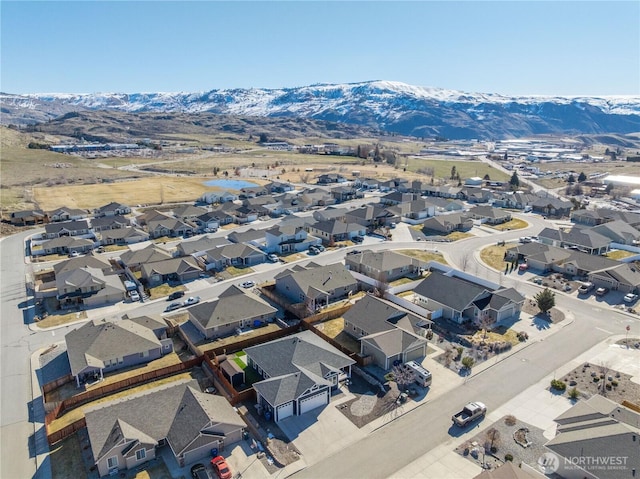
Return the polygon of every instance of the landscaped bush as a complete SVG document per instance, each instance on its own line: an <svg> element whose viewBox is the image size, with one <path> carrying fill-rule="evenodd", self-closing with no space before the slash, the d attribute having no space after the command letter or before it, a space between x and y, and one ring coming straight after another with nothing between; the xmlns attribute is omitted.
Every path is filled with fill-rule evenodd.
<svg viewBox="0 0 640 479"><path fill-rule="evenodd" d="M457 352L457 356L453 359L456 361L458 361L461 359L463 352L464 348L461 346L457 346L459 347L456 347Z"/></svg>
<svg viewBox="0 0 640 479"><path fill-rule="evenodd" d="M470 357L471 356L466 356L461 361L463 366L468 369L472 368L475 362L474 358Z"/></svg>
<svg viewBox="0 0 640 479"><path fill-rule="evenodd" d="M511 453L510 455L509 453L505 455L505 461L513 461L513 457Z"/></svg>
<svg viewBox="0 0 640 479"><path fill-rule="evenodd" d="M566 389L566 385L563 381L554 379L551 382L551 388L556 390L559 391L565 391Z"/></svg>
<svg viewBox="0 0 640 479"><path fill-rule="evenodd" d="M569 398L572 399L578 399L579 395L579 391L574 386L569 392Z"/></svg>

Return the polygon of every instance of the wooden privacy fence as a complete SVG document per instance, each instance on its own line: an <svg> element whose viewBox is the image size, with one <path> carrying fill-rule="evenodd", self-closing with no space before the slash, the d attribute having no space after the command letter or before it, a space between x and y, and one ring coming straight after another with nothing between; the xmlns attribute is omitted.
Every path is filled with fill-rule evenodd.
<svg viewBox="0 0 640 479"><path fill-rule="evenodd" d="M70 398L63 400L55 410L57 414L53 419L75 408L99 398L139 385L184 371L202 363L202 357L198 357L182 363L168 366L164 368L133 376L129 378L81 393Z"/></svg>
<svg viewBox="0 0 640 479"><path fill-rule="evenodd" d="M47 440L49 445L52 445L60 441L73 434L79 430L86 427L86 420L84 416L76 421L69 425L59 430L49 434L48 429L49 425L45 423L45 427L47 431Z"/></svg>
<svg viewBox="0 0 640 479"><path fill-rule="evenodd" d="M42 388L43 395L46 395L48 393L73 380L73 376L70 372L68 374L55 380L54 380L43 385Z"/></svg>

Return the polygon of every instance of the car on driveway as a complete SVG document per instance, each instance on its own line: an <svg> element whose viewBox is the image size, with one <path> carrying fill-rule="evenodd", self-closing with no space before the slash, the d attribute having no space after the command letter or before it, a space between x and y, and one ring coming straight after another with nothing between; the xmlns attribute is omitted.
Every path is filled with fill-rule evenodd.
<svg viewBox="0 0 640 479"><path fill-rule="evenodd" d="M168 296L167 300L172 301L173 301L180 298L184 296L184 291L174 291Z"/></svg>
<svg viewBox="0 0 640 479"><path fill-rule="evenodd" d="M250 280L248 281L246 281L240 284L241 287L246 289L251 288L255 286L255 282Z"/></svg>
<svg viewBox="0 0 640 479"><path fill-rule="evenodd" d="M191 467L191 474L193 479L212 479L210 474L207 470L203 464L199 463Z"/></svg>
<svg viewBox="0 0 640 479"><path fill-rule="evenodd" d="M629 293L623 297L623 301L627 303L631 303L635 302L638 298L638 296L637 294Z"/></svg>
<svg viewBox="0 0 640 479"><path fill-rule="evenodd" d="M322 245L315 245L316 249L320 252L324 252L325 251L325 247Z"/></svg>
<svg viewBox="0 0 640 479"><path fill-rule="evenodd" d="M231 479L233 475L224 457L220 456L217 456L211 459L211 463L214 471L217 475L219 479Z"/></svg>
<svg viewBox="0 0 640 479"><path fill-rule="evenodd" d="M601 287L597 289L595 293L598 296L603 296L609 292L609 289L604 287Z"/></svg>
<svg viewBox="0 0 640 479"><path fill-rule="evenodd" d="M279 259L277 255L273 253L272 253L268 255L268 260L275 263L279 261Z"/></svg>
<svg viewBox="0 0 640 479"><path fill-rule="evenodd" d="M176 310L182 307L182 303L179 303L175 302L170 304L166 307L165 312L168 312Z"/></svg>
<svg viewBox="0 0 640 479"><path fill-rule="evenodd" d="M351 241L355 243L362 243L364 241L364 237L360 236L355 236L351 238Z"/></svg>
<svg viewBox="0 0 640 479"><path fill-rule="evenodd" d="M133 290L129 292L129 295L132 301L135 302L140 301L140 296L137 290Z"/></svg>
<svg viewBox="0 0 640 479"><path fill-rule="evenodd" d="M526 263L521 263L519 266L519 271L526 271L528 268L528 264Z"/></svg>
<svg viewBox="0 0 640 479"><path fill-rule="evenodd" d="M193 296L195 297L190 297L185 300L183 304L185 305L183 306L188 306L196 304L200 301L200 296Z"/></svg>

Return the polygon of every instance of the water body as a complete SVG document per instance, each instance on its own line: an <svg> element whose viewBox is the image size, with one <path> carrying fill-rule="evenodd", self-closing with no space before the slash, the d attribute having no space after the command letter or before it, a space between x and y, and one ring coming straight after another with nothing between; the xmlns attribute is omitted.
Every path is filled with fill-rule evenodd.
<svg viewBox="0 0 640 479"><path fill-rule="evenodd" d="M232 179L218 179L214 180L210 180L203 183L207 186L211 186L216 187L227 190L240 190L244 188L248 188L258 186L257 184L249 181Z"/></svg>

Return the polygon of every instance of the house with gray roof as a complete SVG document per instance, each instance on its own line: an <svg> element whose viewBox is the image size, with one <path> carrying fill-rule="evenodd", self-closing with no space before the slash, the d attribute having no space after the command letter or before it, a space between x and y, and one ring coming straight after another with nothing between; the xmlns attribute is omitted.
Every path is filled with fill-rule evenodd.
<svg viewBox="0 0 640 479"><path fill-rule="evenodd" d="M337 300L348 297L349 295L358 291L358 283L342 263L337 263L321 266L311 262L305 267L298 264L299 268L289 268L276 275L275 291L283 297L288 299L293 304L302 303L306 304L307 310L312 312Z"/></svg>
<svg viewBox="0 0 640 479"><path fill-rule="evenodd" d="M335 220L319 221L308 226L308 231L314 236L318 237L326 244L331 244L336 242L349 240L356 236L364 236L367 231L367 227L357 223L346 223L345 221Z"/></svg>
<svg viewBox="0 0 640 479"><path fill-rule="evenodd" d="M544 215L558 217L566 217L570 216L571 211L574 207L572 202L553 197L549 196L547 197L540 197L531 203L532 210L537 213Z"/></svg>
<svg viewBox="0 0 640 479"><path fill-rule="evenodd" d="M494 324L509 319L519 317L525 297L512 288L494 288L468 278L457 276L451 272L445 274L438 271L433 271L414 289L416 304L432 312L431 319L441 318L453 321L457 323L471 322L477 325Z"/></svg>
<svg viewBox="0 0 640 479"><path fill-rule="evenodd" d="M570 409L556 418L557 427L556 436L544 445L555 457L556 474L567 479L612 479L633 478L640 469L640 413L599 395L595 395L587 400L581 400Z"/></svg>
<svg viewBox="0 0 640 479"><path fill-rule="evenodd" d="M78 387L86 381L92 381L103 378L104 374L137 365L145 364L173 351L172 339L159 339L154 331L148 327L150 323L139 318L135 320L123 319L115 321L99 320L92 320L73 330L65 335L65 341L72 374Z"/></svg>
<svg viewBox="0 0 640 479"><path fill-rule="evenodd" d="M591 271L588 275L589 281L598 287L605 287L613 290L617 290L626 293L638 293L640 290L640 272L634 264L616 262L617 264L598 270Z"/></svg>
<svg viewBox="0 0 640 479"><path fill-rule="evenodd" d="M116 202L112 202L108 204L95 209L94 214L95 217L105 217L126 215L131 213L131 208L128 206L121 203Z"/></svg>
<svg viewBox="0 0 640 479"><path fill-rule="evenodd" d="M172 258L172 255L167 251L154 244L149 244L149 245L141 249L132 250L130 249L120 255L120 259L124 265L132 270L139 270L143 264L156 262L166 260Z"/></svg>
<svg viewBox="0 0 640 479"><path fill-rule="evenodd" d="M429 203L435 206L435 214L439 215L465 211L466 207L462 201L454 199L450 199L439 197L428 197L427 200Z"/></svg>
<svg viewBox="0 0 640 479"><path fill-rule="evenodd" d="M397 191L393 191L385 195L380 198L380 203L383 205L389 205L387 206L396 205L402 203L407 203L418 199L418 195L411 193L406 193Z"/></svg>
<svg viewBox="0 0 640 479"><path fill-rule="evenodd" d="M587 228L575 226L569 229L559 228L561 229L544 228L538 235L540 242L559 247L574 248L586 253L597 255L601 255L609 251L611 239L599 233L592 228Z"/></svg>
<svg viewBox="0 0 640 479"><path fill-rule="evenodd" d="M20 225L24 226L27 225L40 224L45 223L49 221L48 214L41 210L37 209L30 210L25 210L15 211L10 214L10 220L11 224L16 225Z"/></svg>
<svg viewBox="0 0 640 479"><path fill-rule="evenodd" d="M203 236L198 238L189 240L182 241L177 245L176 249L179 256L188 256L190 255L195 257L204 255L207 250L231 244L231 243L227 238L217 237Z"/></svg>
<svg viewBox="0 0 640 479"><path fill-rule="evenodd" d="M576 223L590 226L594 226L617 220L622 221L630 226L637 227L640 225L640 213L625 211L615 210L607 208L597 208L593 210L577 210L571 213L571 220Z"/></svg>
<svg viewBox="0 0 640 479"><path fill-rule="evenodd" d="M423 185L423 194L427 196L433 196L437 197L459 199L462 197L461 193L462 187L453 186L449 185L436 186L432 185Z"/></svg>
<svg viewBox="0 0 640 479"><path fill-rule="evenodd" d="M386 225L390 223L399 221L399 217L387 209L384 205L378 204L370 204L366 205L362 205L361 207L348 210L345 216L345 222L359 224L370 229L374 229Z"/></svg>
<svg viewBox="0 0 640 479"><path fill-rule="evenodd" d="M245 423L224 397L202 392L196 380L187 380L161 386L103 404L85 411L87 430L93 457L100 476L116 475L120 471L134 469L148 461L155 459L160 448L168 446L180 466L210 458L212 449L223 451L242 439Z"/></svg>
<svg viewBox="0 0 640 479"><path fill-rule="evenodd" d="M57 299L62 309L83 305L87 307L94 307L119 302L125 300L125 287L117 274L108 274L102 269L87 267L67 270L55 274L55 285L57 292Z"/></svg>
<svg viewBox="0 0 640 479"><path fill-rule="evenodd" d="M422 262L417 259L389 250L378 251L364 250L357 253L353 253L345 255L345 265L348 270L357 272L379 281L388 283L401 278L418 274L421 269L427 267L426 263Z"/></svg>
<svg viewBox="0 0 640 479"><path fill-rule="evenodd" d="M423 220L436 214L436 206L429 200L421 198L412 201L398 204L387 208L388 211L398 218L411 224L417 224L423 221Z"/></svg>
<svg viewBox="0 0 640 479"><path fill-rule="evenodd" d="M296 226L285 223L284 222L265 231L265 252L269 253L286 254L304 251L313 245L318 245L322 242L319 238L309 235L305 228L301 226Z"/></svg>
<svg viewBox="0 0 640 479"><path fill-rule="evenodd" d="M473 226L473 220L467 213L451 213L444 215L439 215L428 218L424 221L422 230L425 235L436 233L447 234L456 231L469 231Z"/></svg>
<svg viewBox="0 0 640 479"><path fill-rule="evenodd" d="M266 256L265 252L250 244L238 243L232 243L205 251L203 255L198 256L198 260L203 266L206 271L216 270L221 271L230 266L239 267L249 267L266 262Z"/></svg>
<svg viewBox="0 0 640 479"><path fill-rule="evenodd" d="M236 330L248 327L252 327L274 321L277 309L271 306L252 293L248 293L234 285L226 290L215 300L198 303L188 309L189 320L202 334L206 339L215 339L235 334Z"/></svg>
<svg viewBox="0 0 640 479"><path fill-rule="evenodd" d="M314 211L312 215L314 220L317 221L340 220L343 221L345 220L345 215L348 213L349 209L344 207L333 207L331 206L326 208Z"/></svg>
<svg viewBox="0 0 640 479"><path fill-rule="evenodd" d="M127 245L147 241L149 240L149 234L142 230L134 227L126 227L124 228L107 230L103 231L99 234L101 244L105 246L110 245Z"/></svg>
<svg viewBox="0 0 640 479"><path fill-rule="evenodd" d="M87 220L80 220L78 221L69 221L45 224L45 232L42 237L50 239L65 236L75 236L90 235L91 233Z"/></svg>
<svg viewBox="0 0 640 479"><path fill-rule="evenodd" d="M146 263L141 266L142 278L147 281L148 286L152 287L167 282L184 282L197 279L203 271L200 267L195 259L191 257L177 257L160 261L150 263Z"/></svg>
<svg viewBox="0 0 640 479"><path fill-rule="evenodd" d="M188 234L192 234L196 231L196 227L173 217L165 217L167 218L154 219L147 222L147 226L146 228L149 234L152 238L171 237L183 236Z"/></svg>
<svg viewBox="0 0 640 479"><path fill-rule="evenodd" d="M253 384L257 399L257 405L271 416L277 422L291 416L300 415L317 408L329 404L332 391L338 387L339 382L348 379L351 374L351 366L356 362L321 339L310 330L296 334L245 349L249 365L264 379Z"/></svg>
<svg viewBox="0 0 640 479"><path fill-rule="evenodd" d="M49 255L52 254L59 254L64 255L74 252L85 253L94 249L94 241L89 239L66 236L62 236L45 241L40 246L40 250L32 248L32 254L37 255L41 250L41 254Z"/></svg>
<svg viewBox="0 0 640 479"><path fill-rule="evenodd" d="M355 303L344 315L344 331L359 341L361 346L360 355L373 357L375 364L385 370L390 369L395 361L406 362L412 360L420 360L426 356L427 342L425 338L428 331L431 327L431 321L408 311L386 300L368 294Z"/></svg>
<svg viewBox="0 0 640 479"><path fill-rule="evenodd" d="M266 229L259 229L251 228L247 230L239 232L234 231L227 235L228 240L233 243L240 243L249 244L257 248L262 249L266 246Z"/></svg>
<svg viewBox="0 0 640 479"><path fill-rule="evenodd" d="M112 268L110 262L99 256L93 253L90 253L85 255L69 259L55 264L53 268L55 275L57 275L66 271L87 267L99 269L106 271L110 271Z"/></svg>
<svg viewBox="0 0 640 479"><path fill-rule="evenodd" d="M119 215L113 216L107 216L95 218L91 218L91 227L94 232L98 232L108 230L123 228L130 226L131 223L129 219Z"/></svg>
<svg viewBox="0 0 640 479"><path fill-rule="evenodd" d="M638 245L640 242L640 230L621 220L614 220L591 228L591 231L595 232L610 239L613 242L625 245Z"/></svg>
<svg viewBox="0 0 640 479"><path fill-rule="evenodd" d="M74 221L80 220L88 217L88 213L86 210L74 208L62 207L55 210L49 212L48 216L51 222Z"/></svg>
<svg viewBox="0 0 640 479"><path fill-rule="evenodd" d="M510 212L487 205L478 205L468 210L468 214L474 219L478 220L482 223L485 223L491 225L496 225L511 221L512 217Z"/></svg>
<svg viewBox="0 0 640 479"><path fill-rule="evenodd" d="M173 209L174 216L184 222L191 221L200 216L207 213L209 211L205 208L193 205L183 205L177 207Z"/></svg>

